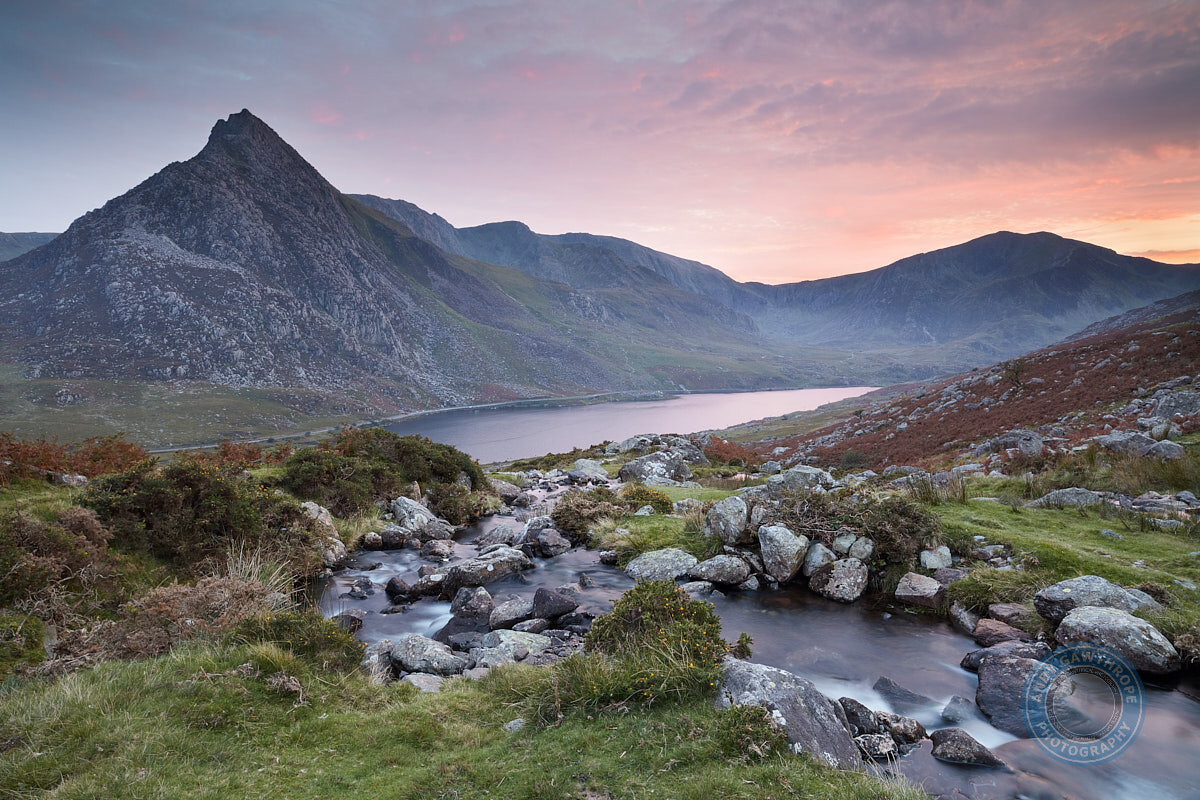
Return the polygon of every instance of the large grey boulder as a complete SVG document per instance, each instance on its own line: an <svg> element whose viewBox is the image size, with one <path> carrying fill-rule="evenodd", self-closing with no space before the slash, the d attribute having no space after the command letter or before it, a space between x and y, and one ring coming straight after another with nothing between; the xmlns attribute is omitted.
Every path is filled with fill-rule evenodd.
<svg viewBox="0 0 1200 800"><path fill-rule="evenodd" d="M1005 763L961 728L947 728L934 731L929 735L933 743L932 754L934 758L951 763L985 767L1004 767Z"/></svg>
<svg viewBox="0 0 1200 800"><path fill-rule="evenodd" d="M1113 431L1112 433L1092 438L1098 445L1113 452L1142 456L1154 446L1155 442L1152 438L1140 433L1131 431Z"/></svg>
<svg viewBox="0 0 1200 800"><path fill-rule="evenodd" d="M441 572L440 593L452 597L464 586L482 586L504 577L532 568L534 563L521 551L507 547L500 547L489 552L463 561L450 564ZM427 593L439 593L435 590Z"/></svg>
<svg viewBox="0 0 1200 800"><path fill-rule="evenodd" d="M1097 493L1083 488L1073 487L1054 490L1043 496L1026 504L1030 507L1082 507L1100 505L1104 504L1104 499Z"/></svg>
<svg viewBox="0 0 1200 800"><path fill-rule="evenodd" d="M767 481L767 491L770 496L776 497L798 491L831 488L837 483L830 473L822 469L806 465L799 465L769 477Z"/></svg>
<svg viewBox="0 0 1200 800"><path fill-rule="evenodd" d="M826 546L820 542L813 542L809 547L802 566L802 574L806 577L810 577L818 570L825 565L837 560L836 554Z"/></svg>
<svg viewBox="0 0 1200 800"><path fill-rule="evenodd" d="M1010 640L969 652L963 658L960 663L961 667L969 671L978 671L980 665L985 658L1004 655L1013 656L1035 660L1041 660L1050 654L1050 647L1044 642L1027 642L1016 640Z"/></svg>
<svg viewBox="0 0 1200 800"><path fill-rule="evenodd" d="M1140 671L1151 674L1168 674L1181 670L1180 655L1167 639L1150 623L1119 609L1086 606L1072 610L1061 622L1054 634L1059 643L1065 645L1085 642L1105 646L1119 653Z"/></svg>
<svg viewBox="0 0 1200 800"><path fill-rule="evenodd" d="M347 549L334 524L332 516L329 510L312 501L307 501L300 505L301 510L313 521L320 538L320 547L323 565L327 568L336 569L344 565L348 555Z"/></svg>
<svg viewBox="0 0 1200 800"><path fill-rule="evenodd" d="M716 702L721 709L737 705L757 705L768 709L786 732L788 741L794 753L804 752L827 765L843 769L854 769L862 764L858 749L850 735L847 721L841 707L821 694L812 683L784 670L726 657L721 681L717 691Z"/></svg>
<svg viewBox="0 0 1200 800"><path fill-rule="evenodd" d="M522 489L516 485L499 479L489 478L489 484L492 489L500 498L505 504L512 504L522 492Z"/></svg>
<svg viewBox="0 0 1200 800"><path fill-rule="evenodd" d="M928 550L924 550L919 554L920 564L922 568L931 571L944 568L949 568L952 564L952 555L949 549L946 545L940 545L936 547Z"/></svg>
<svg viewBox="0 0 1200 800"><path fill-rule="evenodd" d="M677 454L686 463L691 465L706 466L710 463L700 446L691 440L680 436L666 438L665 445L668 451Z"/></svg>
<svg viewBox="0 0 1200 800"><path fill-rule="evenodd" d="M719 537L725 544L736 545L745 543L751 540L747 529L748 521L748 509L744 500L739 496L734 495L717 502L706 515L704 529L706 535Z"/></svg>
<svg viewBox="0 0 1200 800"><path fill-rule="evenodd" d="M1030 734L1024 712L1024 697L1026 684L1030 673L1040 664L1036 660L1009 655L992 655L981 660L978 670L979 680L976 696L976 703L992 725L1021 738L1029 738Z"/></svg>
<svg viewBox="0 0 1200 800"><path fill-rule="evenodd" d="M675 548L665 548L659 550L647 552L633 559L625 568L625 573L635 580L673 580L685 576L691 568L697 564L698 560L690 554Z"/></svg>
<svg viewBox="0 0 1200 800"><path fill-rule="evenodd" d="M461 673L467 666L466 659L454 653L448 645L414 633L405 633L393 642L390 654L392 662L403 671L445 676Z"/></svg>
<svg viewBox="0 0 1200 800"><path fill-rule="evenodd" d="M540 634L507 630L495 630L483 636L480 646L470 649L469 654L476 662L477 667L492 668L525 660L526 658L540 656L553 645L553 640Z"/></svg>
<svg viewBox="0 0 1200 800"><path fill-rule="evenodd" d="M678 453L668 451L651 453L631 460L619 469L619 478L625 482L646 482L651 479L658 479L676 481L686 481L692 479L692 473L683 459Z"/></svg>
<svg viewBox="0 0 1200 800"><path fill-rule="evenodd" d="M575 460L572 472L581 474L585 479L594 483L607 483L610 479L607 471L599 461L583 458Z"/></svg>
<svg viewBox="0 0 1200 800"><path fill-rule="evenodd" d="M451 612L453 616L470 622L486 622L495 607L494 599L488 591L481 587L462 587L456 594L451 604Z"/></svg>
<svg viewBox="0 0 1200 800"><path fill-rule="evenodd" d="M1052 622L1058 623L1069 613L1076 608L1087 606L1113 608L1130 612L1153 607L1127 590L1099 576L1085 575L1056 583L1037 592L1034 598L1034 606L1039 615Z"/></svg>
<svg viewBox="0 0 1200 800"><path fill-rule="evenodd" d="M1023 455L1029 457L1035 457L1041 454L1045 445L1045 439L1035 431L1025 430L1011 430L994 437L975 448L973 452L978 456L1014 449L1019 451Z"/></svg>
<svg viewBox="0 0 1200 800"><path fill-rule="evenodd" d="M488 625L492 630L511 628L518 623L529 619L534 616L532 599L517 597L498 604L490 613L488 620Z"/></svg>
<svg viewBox="0 0 1200 800"><path fill-rule="evenodd" d="M539 587L535 593L532 604L532 617L552 620L562 615L570 613L580 606L580 601L566 592Z"/></svg>
<svg viewBox="0 0 1200 800"><path fill-rule="evenodd" d="M1200 414L1200 391L1190 390L1185 390L1166 393L1157 399L1154 408L1154 415L1170 420L1177 415L1186 417Z"/></svg>
<svg viewBox="0 0 1200 800"><path fill-rule="evenodd" d="M783 525L760 526L758 533L758 541L765 571L772 578L781 583L789 582L799 571L809 547L809 541L806 537L797 535Z"/></svg>
<svg viewBox="0 0 1200 800"><path fill-rule="evenodd" d="M1169 440L1164 440L1156 443L1146 451L1146 456L1157 458L1163 460L1173 460L1181 458L1185 455L1185 448L1177 443Z"/></svg>
<svg viewBox="0 0 1200 800"><path fill-rule="evenodd" d="M900 579L895 591L896 601L903 603L935 610L940 609L944 601L945 587L935 579L918 573L909 572Z"/></svg>
<svg viewBox="0 0 1200 800"><path fill-rule="evenodd" d="M730 585L740 584L749 578L751 571L750 565L744 560L736 556L722 554L698 563L689 569L687 575L694 580Z"/></svg>
<svg viewBox="0 0 1200 800"><path fill-rule="evenodd" d="M868 570L865 564L853 557L834 561L821 567L810 576L809 587L826 598L840 602L849 603L858 599L866 589L868 578Z"/></svg>
<svg viewBox="0 0 1200 800"><path fill-rule="evenodd" d="M932 699L908 689L887 676L881 676L871 687L896 710L907 712L925 708L935 703Z"/></svg>
<svg viewBox="0 0 1200 800"><path fill-rule="evenodd" d="M410 538L415 536L423 542L433 539L450 539L453 535L453 528L449 523L435 515L424 506L408 497L400 496L391 501L389 508L394 517L394 525L388 527L399 529L390 531L392 538L398 538L401 531Z"/></svg>
<svg viewBox="0 0 1200 800"><path fill-rule="evenodd" d="M842 708L851 727L852 733L857 736L878 734L881 730L875 713L860 702L852 698L842 697L837 700Z"/></svg>

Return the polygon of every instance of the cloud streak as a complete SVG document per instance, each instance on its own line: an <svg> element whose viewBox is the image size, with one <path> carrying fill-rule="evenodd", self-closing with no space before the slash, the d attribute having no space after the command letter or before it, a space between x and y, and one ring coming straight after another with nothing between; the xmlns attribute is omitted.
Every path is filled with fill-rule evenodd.
<svg viewBox="0 0 1200 800"><path fill-rule="evenodd" d="M870 268L915 251L944 246L997 229L1048 230L1179 261L1200 248L1195 185L1200 172L1200 2L1085 0L1055 2L774 2L770 0L557 3L521 0L435 2L53 2L9 3L0 14L0 97L10 118L0 159L7 190L0 198L0 229L58 228L162 166L197 151L213 118L247 106L266 119L342 189L404 197L463 225L516 217L545 232L583 230L620 235L719 266L740 278L782 281Z"/></svg>

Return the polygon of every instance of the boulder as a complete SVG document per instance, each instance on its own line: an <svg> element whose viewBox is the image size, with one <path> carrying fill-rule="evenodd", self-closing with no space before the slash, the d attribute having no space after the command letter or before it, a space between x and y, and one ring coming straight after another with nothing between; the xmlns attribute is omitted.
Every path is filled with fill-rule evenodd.
<svg viewBox="0 0 1200 800"><path fill-rule="evenodd" d="M864 755L869 758L882 761L889 761L896 758L900 755L896 741L889 734L875 734L856 735L854 741Z"/></svg>
<svg viewBox="0 0 1200 800"><path fill-rule="evenodd" d="M952 567L945 567L935 570L932 577L940 583L943 587L948 587L954 583L967 577L971 572L965 569Z"/></svg>
<svg viewBox="0 0 1200 800"><path fill-rule="evenodd" d="M767 480L767 493L773 497L777 497L798 491L830 488L836 485L836 481L829 472L819 468L807 465L799 465L771 476Z"/></svg>
<svg viewBox="0 0 1200 800"><path fill-rule="evenodd" d="M904 746L913 745L927 737L927 733L923 725L916 719L901 715L882 711L876 713L881 729L895 740L898 745Z"/></svg>
<svg viewBox="0 0 1200 800"><path fill-rule="evenodd" d="M591 482L600 484L607 483L610 478L608 473L604 466L599 461L581 458L576 460L572 472L580 473L587 480Z"/></svg>
<svg viewBox="0 0 1200 800"><path fill-rule="evenodd" d="M491 488L500 498L505 504L512 504L522 492L522 489L516 485L502 480L489 478L489 484Z"/></svg>
<svg viewBox="0 0 1200 800"><path fill-rule="evenodd" d="M1009 655L993 655L982 659L978 668L979 680L976 696L976 703L992 725L1020 738L1029 738L1030 734L1023 709L1026 683L1030 674L1040 663L1036 660Z"/></svg>
<svg viewBox="0 0 1200 800"><path fill-rule="evenodd" d="M891 707L899 711L911 711L927 707L935 703L932 699L920 694L913 692L887 676L882 676L873 684L872 688L892 706Z"/></svg>
<svg viewBox="0 0 1200 800"><path fill-rule="evenodd" d="M733 585L740 584L749 578L751 570L749 564L741 558L731 555L718 555L695 565L689 569L687 575L694 580L705 581L718 584Z"/></svg>
<svg viewBox="0 0 1200 800"><path fill-rule="evenodd" d="M529 543L534 546L537 553L547 558L553 558L571 549L571 544L556 528L543 528L532 535Z"/></svg>
<svg viewBox="0 0 1200 800"><path fill-rule="evenodd" d="M858 537L848 551L848 556L865 562L873 555L875 544L873 540L867 537Z"/></svg>
<svg viewBox="0 0 1200 800"><path fill-rule="evenodd" d="M348 556L347 549L334 525L331 513L325 508L314 502L309 501L301 504L300 508L308 517L314 521L321 542L320 547L323 565L330 569L337 569L344 565Z"/></svg>
<svg viewBox="0 0 1200 800"><path fill-rule="evenodd" d="M1114 608L1131 612L1144 608L1144 603L1125 589L1099 576L1085 575L1056 583L1037 592L1034 598L1034 606L1039 615L1054 623L1060 622L1068 613L1076 608L1086 606Z"/></svg>
<svg viewBox="0 0 1200 800"><path fill-rule="evenodd" d="M721 500L712 507L705 518L704 529L706 535L718 537L727 544L736 545L748 542L750 538L747 528L748 520L748 507L741 497L734 495Z"/></svg>
<svg viewBox="0 0 1200 800"><path fill-rule="evenodd" d="M952 601L948 610L948 614L952 627L968 636L973 636L980 617L959 601Z"/></svg>
<svg viewBox="0 0 1200 800"><path fill-rule="evenodd" d="M858 701L848 697L842 697L837 700L842 707L852 731L856 736L877 734L881 731L875 713Z"/></svg>
<svg viewBox="0 0 1200 800"><path fill-rule="evenodd" d="M1092 438L1097 445L1113 452L1140 456L1144 455L1154 446L1155 442L1152 438L1140 433L1131 431L1113 431L1112 433Z"/></svg>
<svg viewBox="0 0 1200 800"><path fill-rule="evenodd" d="M840 602L849 603L858 599L866 589L868 578L868 570L865 564L853 557L834 561L825 565L814 572L809 578L809 588L827 598Z"/></svg>
<svg viewBox="0 0 1200 800"><path fill-rule="evenodd" d="M1018 603L993 603L988 606L988 616L1012 626L1017 627L1028 618L1032 616L1025 605Z"/></svg>
<svg viewBox="0 0 1200 800"><path fill-rule="evenodd" d="M458 590L451 604L451 612L453 616L472 622L482 623L487 621L495 607L494 599L488 591L481 587L463 587Z"/></svg>
<svg viewBox="0 0 1200 800"><path fill-rule="evenodd" d="M1168 419L1178 416L1188 417L1200 414L1200 391L1190 390L1184 390L1165 393L1157 397L1154 408L1154 415Z"/></svg>
<svg viewBox="0 0 1200 800"><path fill-rule="evenodd" d="M686 481L692 479L692 473L683 459L678 453L668 451L651 453L631 460L620 468L619 475L621 481L646 483L652 479L675 481Z"/></svg>
<svg viewBox="0 0 1200 800"><path fill-rule="evenodd" d="M975 628L974 637L977 643L986 648L1007 641L1031 641L1032 637L1026 632L998 620L986 618L979 620Z"/></svg>
<svg viewBox="0 0 1200 800"><path fill-rule="evenodd" d="M1023 430L1012 430L992 438L975 448L973 452L977 456L1014 449L1028 457L1040 456L1045 445L1045 439L1035 431Z"/></svg>
<svg viewBox="0 0 1200 800"><path fill-rule="evenodd" d="M946 728L932 732L930 736L933 743L932 754L934 758L951 763L985 767L1005 767L1005 763L961 728Z"/></svg>
<svg viewBox="0 0 1200 800"><path fill-rule="evenodd" d="M415 633L401 634L393 643L390 655L393 664L406 672L425 673L433 675L452 675L460 673L467 667L466 659L456 654L445 644Z"/></svg>
<svg viewBox="0 0 1200 800"><path fill-rule="evenodd" d="M482 586L499 579L533 567L532 561L521 551L506 547L501 547L489 552L445 567L439 592L452 597L462 586Z"/></svg>
<svg viewBox="0 0 1200 800"><path fill-rule="evenodd" d="M838 559L835 554L823 544L819 542L813 542L809 547L805 556L802 568L802 574L806 577L810 577L818 570L824 566Z"/></svg>
<svg viewBox="0 0 1200 800"><path fill-rule="evenodd" d="M1121 655L1140 671L1151 674L1169 674L1181 670L1181 662L1179 654L1169 641L1150 623L1119 609L1084 606L1073 610L1064 617L1054 634L1058 642L1065 645L1084 642L1108 647Z"/></svg>
<svg viewBox="0 0 1200 800"><path fill-rule="evenodd" d="M544 618L535 617L527 620L519 622L512 626L512 631L540 634L550 628L551 622Z"/></svg>
<svg viewBox="0 0 1200 800"><path fill-rule="evenodd" d="M685 576L698 561L695 557L681 550L673 548L666 548L645 553L633 559L625 568L625 573L635 580L673 580Z"/></svg>
<svg viewBox="0 0 1200 800"><path fill-rule="evenodd" d="M580 606L580 601L565 592L543 588L537 588L532 603L532 611L533 617L550 620L571 612Z"/></svg>
<svg viewBox="0 0 1200 800"><path fill-rule="evenodd" d="M758 530L758 539L765 572L772 578L781 583L789 582L800 569L810 544L806 537L796 535L789 529L781 525L762 526Z"/></svg>
<svg viewBox="0 0 1200 800"><path fill-rule="evenodd" d="M862 763L857 746L849 735L846 719L841 707L822 695L811 682L783 670L726 657L721 681L716 694L716 703L721 709L737 705L758 705L767 708L783 728L794 753L806 753L820 762L841 769L855 769Z"/></svg>
<svg viewBox="0 0 1200 800"><path fill-rule="evenodd" d="M949 568L952 564L952 556L948 547L943 544L933 549L920 551L920 563L922 568L928 570L935 570L943 568Z"/></svg>
<svg viewBox="0 0 1200 800"><path fill-rule="evenodd" d="M848 555L850 549L858 538L857 534L851 532L847 532L836 535L831 544L831 549L837 554L844 557Z"/></svg>
<svg viewBox="0 0 1200 800"><path fill-rule="evenodd" d="M898 602L936 610L941 608L944 601L944 587L935 579L918 573L910 572L902 577L897 585L895 592L895 597Z"/></svg>
<svg viewBox="0 0 1200 800"><path fill-rule="evenodd" d="M1100 505L1104 504L1104 499L1098 494L1087 489L1076 487L1055 490L1027 504L1030 507L1082 507Z"/></svg>
<svg viewBox="0 0 1200 800"><path fill-rule="evenodd" d="M397 575L389 579L385 585L385 592L387 596L393 603L412 599L418 594L411 585Z"/></svg>
<svg viewBox="0 0 1200 800"><path fill-rule="evenodd" d="M969 671L978 671L980 665L985 658L1004 655L1034 660L1040 660L1046 657L1050 652L1050 647L1044 642L1026 642L1014 640L1003 642L967 653L960 662L960 666Z"/></svg>
<svg viewBox="0 0 1200 800"><path fill-rule="evenodd" d="M952 724L960 723L973 717L975 707L974 703L966 698L956 695L954 695L942 710L940 716L942 720Z"/></svg>
<svg viewBox="0 0 1200 800"><path fill-rule="evenodd" d="M513 627L517 623L532 618L534 615L532 599L519 597L510 599L495 606L488 618L488 626L494 630Z"/></svg>
<svg viewBox="0 0 1200 800"><path fill-rule="evenodd" d="M442 685L445 680L443 676L421 673L415 673L404 676L400 682L412 685L422 692L436 693L441 691Z"/></svg>
<svg viewBox="0 0 1200 800"><path fill-rule="evenodd" d="M433 539L426 542L421 546L420 555L423 559L435 562L445 562L451 560L454 555L454 546L452 542L448 540L441 540Z"/></svg>
<svg viewBox="0 0 1200 800"><path fill-rule="evenodd" d="M476 662L477 666L491 668L520 661L531 656L536 657L541 655L554 644L552 639L540 634L507 630L498 630L490 632L484 636L479 647L470 649L470 655Z"/></svg>
<svg viewBox="0 0 1200 800"><path fill-rule="evenodd" d="M476 538L473 543L477 548L482 549L494 545L499 544L508 546L513 544L520 532L516 530L511 526L506 524L501 524L486 531Z"/></svg>
<svg viewBox="0 0 1200 800"><path fill-rule="evenodd" d="M1156 443L1148 449L1145 455L1149 457L1157 458L1163 460L1173 460L1181 458L1185 455L1185 448L1181 445L1175 442L1168 440L1164 440Z"/></svg>
<svg viewBox="0 0 1200 800"><path fill-rule="evenodd" d="M390 530L393 539L406 534L406 538L417 537L423 542L432 539L451 539L453 534L453 529L446 521L439 518L424 506L408 497L400 496L390 502L389 509L394 517L394 527L400 530ZM389 538L385 535L385 541Z"/></svg>

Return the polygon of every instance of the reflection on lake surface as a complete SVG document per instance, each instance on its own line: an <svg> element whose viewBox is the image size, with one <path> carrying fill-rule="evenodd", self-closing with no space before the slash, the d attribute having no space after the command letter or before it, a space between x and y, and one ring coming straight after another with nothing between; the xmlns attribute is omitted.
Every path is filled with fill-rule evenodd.
<svg viewBox="0 0 1200 800"><path fill-rule="evenodd" d="M687 394L654 401L608 402L582 406L466 409L425 414L387 423L385 427L400 434L419 434L463 450L485 464L590 446L606 440L620 440L640 433L685 433L722 428L762 418L814 409L824 404L864 394L874 387L842 387L759 392Z"/></svg>

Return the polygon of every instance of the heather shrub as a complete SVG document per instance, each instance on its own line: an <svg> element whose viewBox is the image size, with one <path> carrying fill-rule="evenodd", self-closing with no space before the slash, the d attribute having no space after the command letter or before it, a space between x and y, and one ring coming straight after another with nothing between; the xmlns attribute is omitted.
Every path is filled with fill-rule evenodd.
<svg viewBox="0 0 1200 800"><path fill-rule="evenodd" d="M652 506L657 513L671 513L673 509L673 504L668 495L659 490L639 484L630 484L623 488L619 496L620 501L629 508L635 510L647 505Z"/></svg>
<svg viewBox="0 0 1200 800"><path fill-rule="evenodd" d="M495 496L471 491L458 484L439 483L432 486L427 493L428 507L437 515L456 525L472 523L489 510L497 500Z"/></svg>
<svg viewBox="0 0 1200 800"><path fill-rule="evenodd" d="M332 450L349 457L382 462L398 474L400 481L406 485L415 481L424 488L427 484L456 482L464 472L470 481L470 489L476 491L487 490L489 486L479 465L468 455L451 446L433 442L425 437L413 435L402 436L382 428L344 428L328 444Z"/></svg>
<svg viewBox="0 0 1200 800"><path fill-rule="evenodd" d="M45 472L80 474L90 477L124 470L149 457L145 449L127 440L121 435L94 437L75 443L59 443L56 438L21 439L9 432L0 432L0 486L7 485L15 477L41 474Z"/></svg>
<svg viewBox="0 0 1200 800"><path fill-rule="evenodd" d="M192 568L238 544L260 548L290 565L298 573L305 573L319 565L318 539L313 523L294 503L270 492L264 486L235 470L185 458L160 467L148 460L127 472L94 481L82 500L113 530L116 541L126 547L143 551L183 568Z"/></svg>
<svg viewBox="0 0 1200 800"><path fill-rule="evenodd" d="M890 496L867 504L861 515L861 532L875 541L875 555L893 563L908 563L913 561L921 550L939 544L942 539L941 529L937 517L927 509L902 497Z"/></svg>
<svg viewBox="0 0 1200 800"><path fill-rule="evenodd" d="M405 486L399 475L382 463L348 456L335 451L316 448L304 448L284 462L282 474L278 480L279 485L299 497L317 502L339 516L349 516L369 508L375 500L399 495Z"/></svg>
<svg viewBox="0 0 1200 800"><path fill-rule="evenodd" d="M79 508L69 508L48 521L15 512L0 520L0 592L0 608L37 600L54 585L64 583L89 583L100 577L107 555L107 549L111 534L97 519L91 511Z"/></svg>
<svg viewBox="0 0 1200 800"><path fill-rule="evenodd" d="M705 455L713 465L724 465L741 467L761 465L762 458L759 454L740 444L715 437L712 437L708 445L704 447L703 451Z"/></svg>
<svg viewBox="0 0 1200 800"><path fill-rule="evenodd" d="M268 449L257 443L236 443L225 439L215 449L189 452L185 457L223 467L232 467L245 468L259 466L280 464L296 452L292 445L285 442Z"/></svg>

